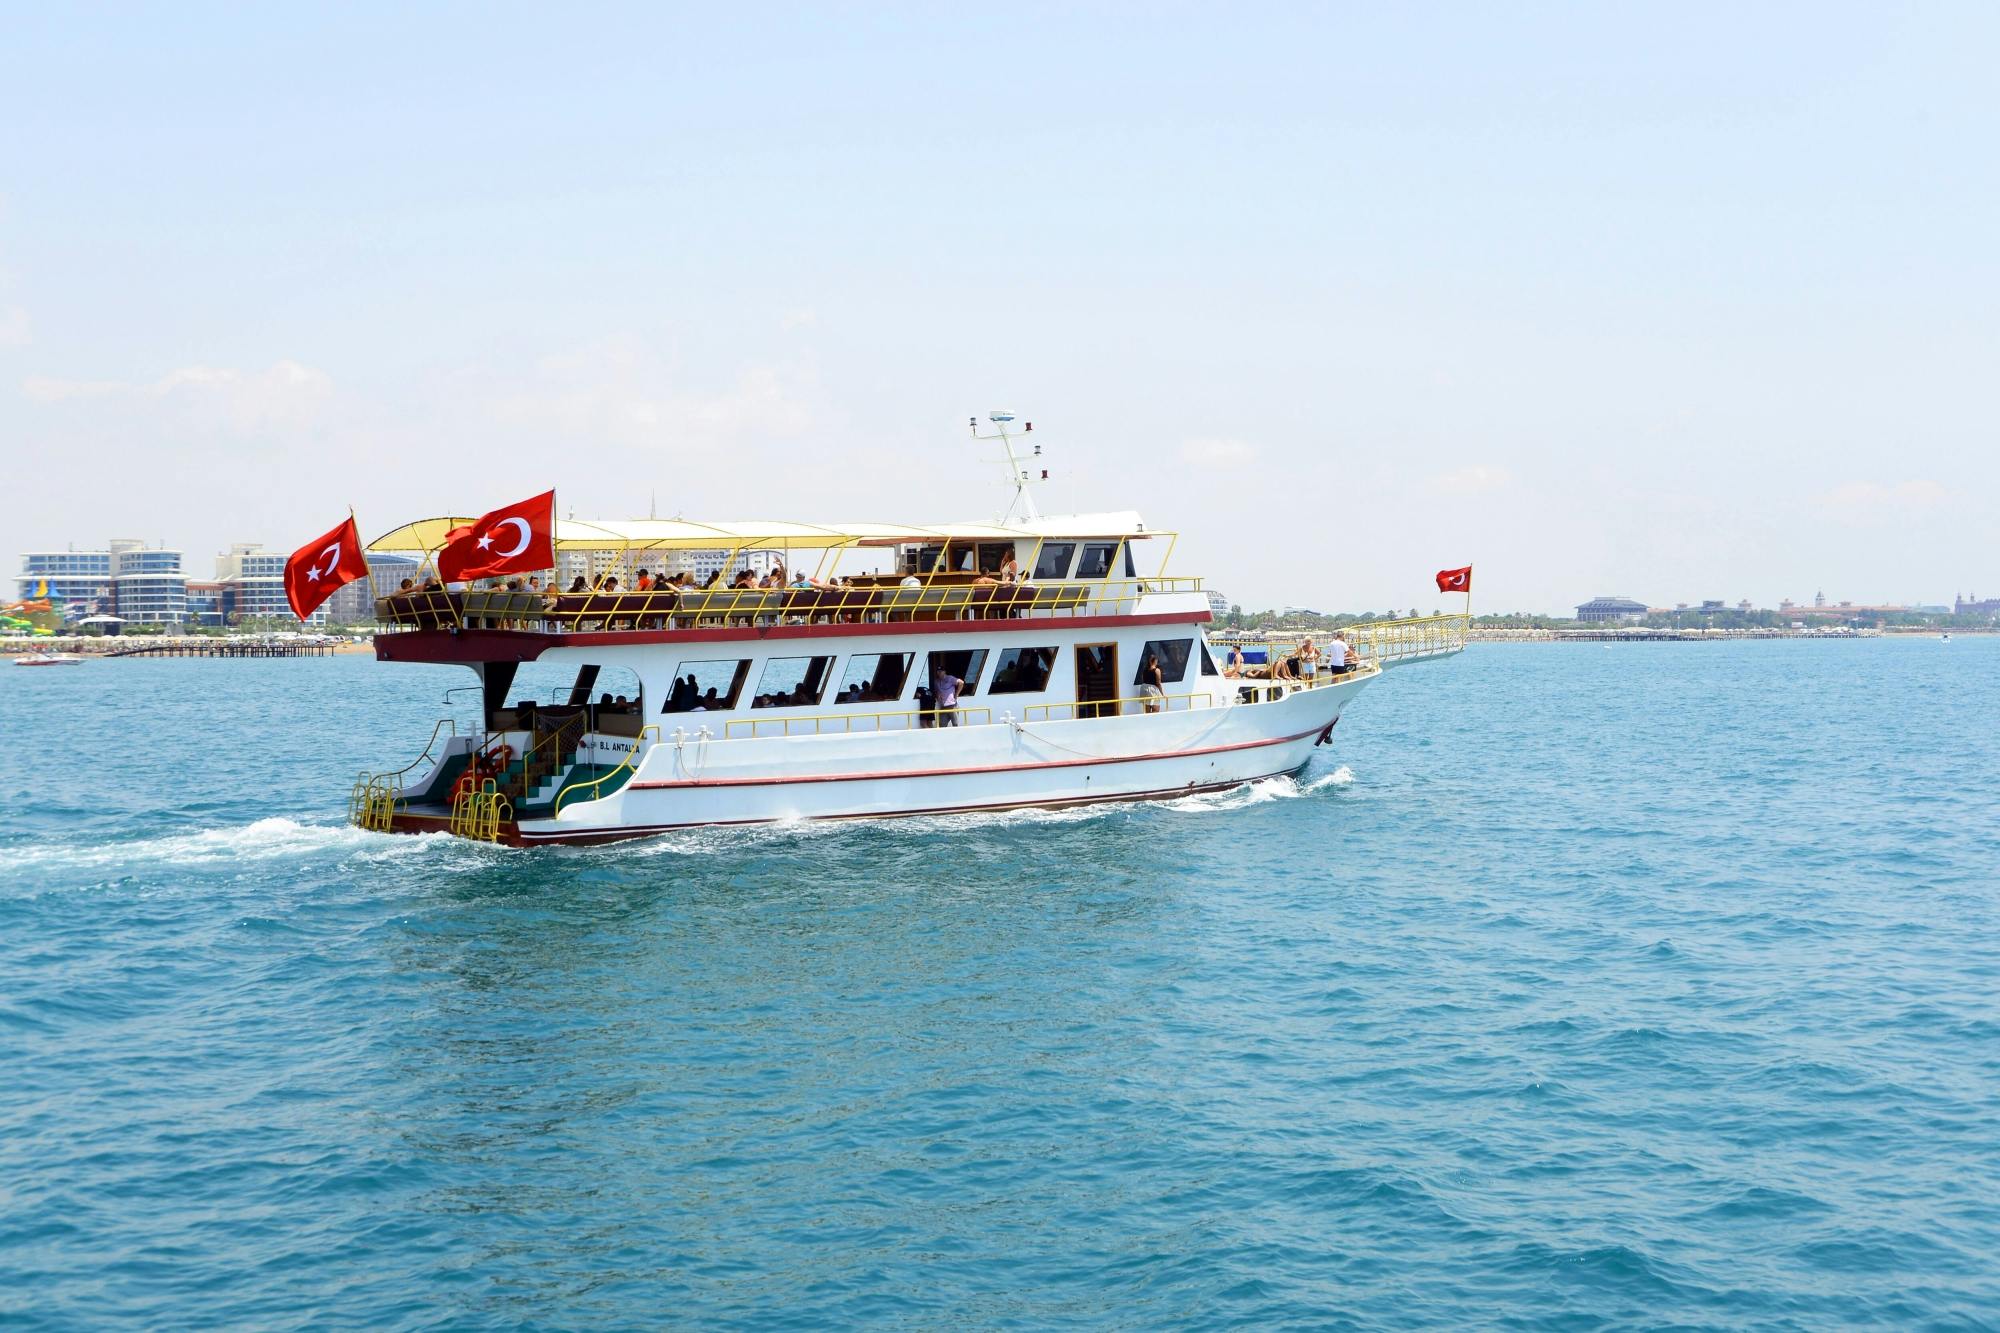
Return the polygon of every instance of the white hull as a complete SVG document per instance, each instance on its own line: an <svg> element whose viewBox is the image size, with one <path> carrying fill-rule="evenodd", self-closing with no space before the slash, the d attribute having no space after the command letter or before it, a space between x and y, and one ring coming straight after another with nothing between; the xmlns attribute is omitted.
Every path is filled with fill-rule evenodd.
<svg viewBox="0 0 2000 1333"><path fill-rule="evenodd" d="M604 799L566 804L556 819L522 820L516 834L522 843L600 840L710 824L736 824L989 810L1171 796L1225 787L1299 768L1351 698L1378 673L1370 671L1349 681L1288 694L1279 700L1163 713L848 735L720 739L684 734L652 746L625 787Z"/></svg>

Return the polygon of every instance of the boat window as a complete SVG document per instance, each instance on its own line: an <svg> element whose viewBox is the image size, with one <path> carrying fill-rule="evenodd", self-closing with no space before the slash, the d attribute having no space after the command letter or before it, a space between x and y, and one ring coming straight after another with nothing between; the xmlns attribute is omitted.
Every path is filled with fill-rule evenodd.
<svg viewBox="0 0 2000 1333"><path fill-rule="evenodd" d="M903 562L901 572L907 574L926 575L934 571L945 549L938 545L903 547Z"/></svg>
<svg viewBox="0 0 2000 1333"><path fill-rule="evenodd" d="M749 659L682 662L677 667L667 702L661 711L667 713L726 710L734 708L752 663Z"/></svg>
<svg viewBox="0 0 2000 1333"><path fill-rule="evenodd" d="M835 704L846 704L895 701L900 698L913 655L909 653L855 655L849 659L839 692L834 700Z"/></svg>
<svg viewBox="0 0 2000 1333"><path fill-rule="evenodd" d="M1000 570L1007 554L1013 550L1013 543L983 543L978 546L978 572L986 574L997 574Z"/></svg>
<svg viewBox="0 0 2000 1333"><path fill-rule="evenodd" d="M1200 647L1200 674L1204 676L1219 676L1219 672L1207 644L1204 642Z"/></svg>
<svg viewBox="0 0 2000 1333"><path fill-rule="evenodd" d="M1147 658L1156 657L1159 663L1163 680L1169 683L1181 682L1184 678L1193 641L1189 639L1146 641L1139 655L1139 670L1132 683L1136 685L1146 683L1144 669Z"/></svg>
<svg viewBox="0 0 2000 1333"><path fill-rule="evenodd" d="M1128 541L1122 544L1123 572L1125 578L1132 579L1137 578L1133 552L1133 543Z"/></svg>
<svg viewBox="0 0 2000 1333"><path fill-rule="evenodd" d="M974 695L988 654L985 649L928 652L923 684L927 686L940 667L963 682L960 692L961 697Z"/></svg>
<svg viewBox="0 0 2000 1333"><path fill-rule="evenodd" d="M1041 691L1045 689L1057 656L1057 650L1052 647L1040 648L1010 648L1001 651L997 660L995 677L988 693L995 694Z"/></svg>
<svg viewBox="0 0 2000 1333"><path fill-rule="evenodd" d="M1118 543L1112 542L1084 543L1075 576L1080 579L1101 579L1109 577Z"/></svg>
<svg viewBox="0 0 2000 1333"><path fill-rule="evenodd" d="M1055 542L1042 545L1033 573L1035 579L1061 579L1067 577L1070 563L1076 549L1076 544L1072 542Z"/></svg>
<svg viewBox="0 0 2000 1333"><path fill-rule="evenodd" d="M829 656L770 658L762 672L752 704L753 708L810 706L818 704L825 691L833 658Z"/></svg>

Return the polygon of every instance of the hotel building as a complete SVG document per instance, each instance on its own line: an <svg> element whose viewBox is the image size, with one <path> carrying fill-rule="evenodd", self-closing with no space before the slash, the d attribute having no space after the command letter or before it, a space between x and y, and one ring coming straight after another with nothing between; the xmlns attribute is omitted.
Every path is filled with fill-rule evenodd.
<svg viewBox="0 0 2000 1333"><path fill-rule="evenodd" d="M29 600L47 596L58 609L68 605L81 606L85 615L108 609L111 597L111 553L105 549L79 551L72 548L64 551L27 552L21 555L21 572L16 579L19 600Z"/></svg>
<svg viewBox="0 0 2000 1333"><path fill-rule="evenodd" d="M148 547L134 539L116 539L109 543L113 612L127 623L149 624L154 623L179 624L187 619L187 589L181 551Z"/></svg>

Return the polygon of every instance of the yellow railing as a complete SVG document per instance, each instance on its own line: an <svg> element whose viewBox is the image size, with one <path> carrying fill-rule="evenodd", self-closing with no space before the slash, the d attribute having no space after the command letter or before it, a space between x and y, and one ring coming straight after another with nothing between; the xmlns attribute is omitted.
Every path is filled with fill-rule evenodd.
<svg viewBox="0 0 2000 1333"><path fill-rule="evenodd" d="M513 804L497 787L494 779L486 778L475 784L468 784L454 792L448 831L458 836L474 840L496 842L500 840L500 826L512 818Z"/></svg>
<svg viewBox="0 0 2000 1333"><path fill-rule="evenodd" d="M917 621L1123 614L1143 595L1202 590L1202 578L1175 576L1036 583L927 582L907 587L895 582L775 589L696 589L567 593L420 590L378 600L378 622L418 628L536 629L544 631L641 630L786 623Z"/></svg>
<svg viewBox="0 0 2000 1333"><path fill-rule="evenodd" d="M1383 668L1377 663L1364 663L1351 670L1337 675L1323 670L1312 678L1282 678L1275 680L1259 677L1243 677L1231 678L1237 685L1238 703L1249 704L1278 701L1294 693L1348 683L1379 674Z"/></svg>
<svg viewBox="0 0 2000 1333"><path fill-rule="evenodd" d="M1022 722L1045 721L1123 715L1126 705L1137 705L1145 712L1184 711L1215 706L1213 694L1205 692L1188 693L1156 696L1143 695L1096 701L1063 702L1029 705L1022 709Z"/></svg>
<svg viewBox="0 0 2000 1333"><path fill-rule="evenodd" d="M1470 621L1469 614L1452 614L1362 623L1348 628L1348 640L1361 658L1392 664L1399 661L1458 652L1465 647Z"/></svg>
<svg viewBox="0 0 2000 1333"><path fill-rule="evenodd" d="M543 781L561 771L565 744L573 749L585 733L586 713L580 712L565 719L553 728L532 739L520 758L522 766L519 778L519 792L523 801Z"/></svg>
<svg viewBox="0 0 2000 1333"><path fill-rule="evenodd" d="M656 743L659 739L659 728L653 724L643 727L619 765L610 772L594 779L565 786L557 794L552 805L550 818L558 817L565 801L570 798L571 794L588 790L591 795L577 799L596 800L604 784L635 768L635 759L650 733Z"/></svg>
<svg viewBox="0 0 2000 1333"><path fill-rule="evenodd" d="M402 800L402 779L430 759L440 736L448 730L453 739L457 735L455 719L445 718L437 722L423 751L416 760L398 770L374 775L362 774L351 788L349 802L350 822L362 828L388 831L392 826L396 807Z"/></svg>
<svg viewBox="0 0 2000 1333"><path fill-rule="evenodd" d="M1211 648L1225 660L1230 646L1266 651L1270 658L1293 655L1308 638L1323 650L1328 641L1337 636L1352 646L1360 659L1390 664L1460 651L1465 646L1470 617L1460 613L1444 615L1358 623L1326 631L1282 631L1265 638L1219 632L1210 635ZM1320 675L1324 677L1331 663L1322 658Z"/></svg>
<svg viewBox="0 0 2000 1333"><path fill-rule="evenodd" d="M915 729L923 725L936 725L947 712L955 715L955 726L988 725L992 720L990 707L962 705L952 710L924 709L819 714L807 716L763 719L753 718L726 722L724 728L724 739L801 735L816 735ZM889 719L901 720L902 726L884 726Z"/></svg>

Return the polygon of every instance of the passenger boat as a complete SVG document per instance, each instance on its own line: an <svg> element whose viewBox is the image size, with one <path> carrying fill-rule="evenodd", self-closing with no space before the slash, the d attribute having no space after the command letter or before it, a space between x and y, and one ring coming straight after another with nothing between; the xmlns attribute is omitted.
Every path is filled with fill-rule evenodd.
<svg viewBox="0 0 2000 1333"><path fill-rule="evenodd" d="M1000 521L914 527L873 523L556 522L554 543L564 586L580 578L606 585L575 593L472 588L401 591L378 600L378 660L469 667L478 684L469 719L439 719L421 756L403 769L359 777L350 798L355 823L389 832L443 832L517 845L603 842L695 826L988 811L1186 796L1292 772L1329 741L1345 708L1383 672L1380 650L1350 669L1293 680L1228 675L1206 632L1212 613L1200 579L1165 572L1175 539L1129 512L1040 516L1019 473L1016 504ZM795 587L628 590L639 573L690 572L703 564L724 571L782 565ZM463 518L439 517L407 524L369 543L374 551L434 552ZM1463 628L1427 626L1395 660L1442 655L1463 646ZM944 674L961 682L955 708L937 706Z"/></svg>
<svg viewBox="0 0 2000 1333"><path fill-rule="evenodd" d="M82 664L86 659L79 655L51 652L36 652L17 657L13 660L17 666L62 666Z"/></svg>

